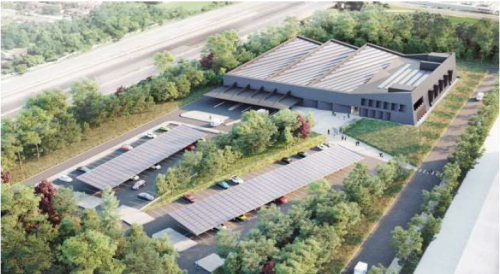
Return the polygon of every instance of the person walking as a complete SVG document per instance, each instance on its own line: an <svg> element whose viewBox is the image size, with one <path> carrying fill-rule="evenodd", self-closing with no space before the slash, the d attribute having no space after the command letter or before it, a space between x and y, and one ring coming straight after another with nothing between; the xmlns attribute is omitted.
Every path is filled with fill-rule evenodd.
<svg viewBox="0 0 500 274"><path fill-rule="evenodd" d="M339 132L342 133L342 127L339 127Z"/></svg>
<svg viewBox="0 0 500 274"><path fill-rule="evenodd" d="M383 153L379 153L379 155L382 159L383 157Z"/></svg>
<svg viewBox="0 0 500 274"><path fill-rule="evenodd" d="M328 135L330 135L330 129L328 129Z"/></svg>

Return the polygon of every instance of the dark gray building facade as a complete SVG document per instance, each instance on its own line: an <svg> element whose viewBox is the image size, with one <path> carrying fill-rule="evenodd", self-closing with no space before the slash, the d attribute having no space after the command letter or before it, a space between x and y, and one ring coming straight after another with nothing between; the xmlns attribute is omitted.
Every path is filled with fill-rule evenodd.
<svg viewBox="0 0 500 274"><path fill-rule="evenodd" d="M456 79L455 53L402 54L371 44L367 44L359 48L336 40L331 40L323 44L303 37L297 37L284 43L227 73L224 77L223 86L206 94L210 97L279 109L288 108L294 105L299 105L343 113L351 113L366 117L414 125L423 117L444 92Z"/></svg>

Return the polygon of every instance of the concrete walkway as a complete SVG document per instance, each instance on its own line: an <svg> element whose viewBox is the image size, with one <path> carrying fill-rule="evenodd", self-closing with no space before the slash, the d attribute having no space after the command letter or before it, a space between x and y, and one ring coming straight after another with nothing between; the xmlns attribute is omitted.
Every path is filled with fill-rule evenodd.
<svg viewBox="0 0 500 274"><path fill-rule="evenodd" d="M416 172L412 179L403 190L398 199L390 210L384 215L375 229L352 259L344 271L344 273L352 273L354 266L359 260L368 263L370 267L381 263L386 267L390 264L394 257L390 243L392 230L397 226L401 226L406 227L411 218L417 213L421 212L420 207L423 201L422 196L422 191L426 190L430 191L434 186L440 183L440 179L427 173ZM446 163L448 155L454 151L459 136L464 133L469 119L475 115L480 107L480 103L476 102L473 98L477 92L485 92L493 88L498 70L490 70L489 74L481 83L462 110L459 113L438 142L422 163L419 169L441 171Z"/></svg>
<svg viewBox="0 0 500 274"><path fill-rule="evenodd" d="M349 115L341 113L336 113L334 116L331 111L323 110L312 108L298 106L291 108L295 111L299 111L303 114L311 113L315 119L315 126L313 127L313 131L327 136L327 141L330 143L338 144L350 149L363 155L381 160L382 161L387 162L393 158L393 156L377 149L367 144L360 141L358 145L355 144L358 140L340 133L340 128L344 128L362 118L354 114ZM416 169L415 167L408 164L407 168L412 169ZM341 140L343 135L347 139Z"/></svg>

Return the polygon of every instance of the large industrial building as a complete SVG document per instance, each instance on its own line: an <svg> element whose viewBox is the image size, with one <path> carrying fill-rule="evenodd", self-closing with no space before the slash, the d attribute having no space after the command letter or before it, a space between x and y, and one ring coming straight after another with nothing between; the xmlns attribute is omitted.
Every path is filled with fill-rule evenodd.
<svg viewBox="0 0 500 274"><path fill-rule="evenodd" d="M455 53L402 54L369 43L359 48L339 41L333 40L323 43L301 37L297 37L284 43L227 73L224 77L223 85L204 96L276 109L290 108L295 105L317 108L342 113L351 113L361 116L414 125L418 122L456 79Z"/></svg>

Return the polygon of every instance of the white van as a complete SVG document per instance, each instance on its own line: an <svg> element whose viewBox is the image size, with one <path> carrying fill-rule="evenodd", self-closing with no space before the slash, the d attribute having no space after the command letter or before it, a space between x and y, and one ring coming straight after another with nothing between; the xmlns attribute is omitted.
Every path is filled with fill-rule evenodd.
<svg viewBox="0 0 500 274"><path fill-rule="evenodd" d="M475 101L482 101L483 97L484 97L484 93L480 92L478 92L475 99L477 100Z"/></svg>
<svg viewBox="0 0 500 274"><path fill-rule="evenodd" d="M368 270L368 265L366 263L359 261L356 265L354 269L354 274L366 274Z"/></svg>

